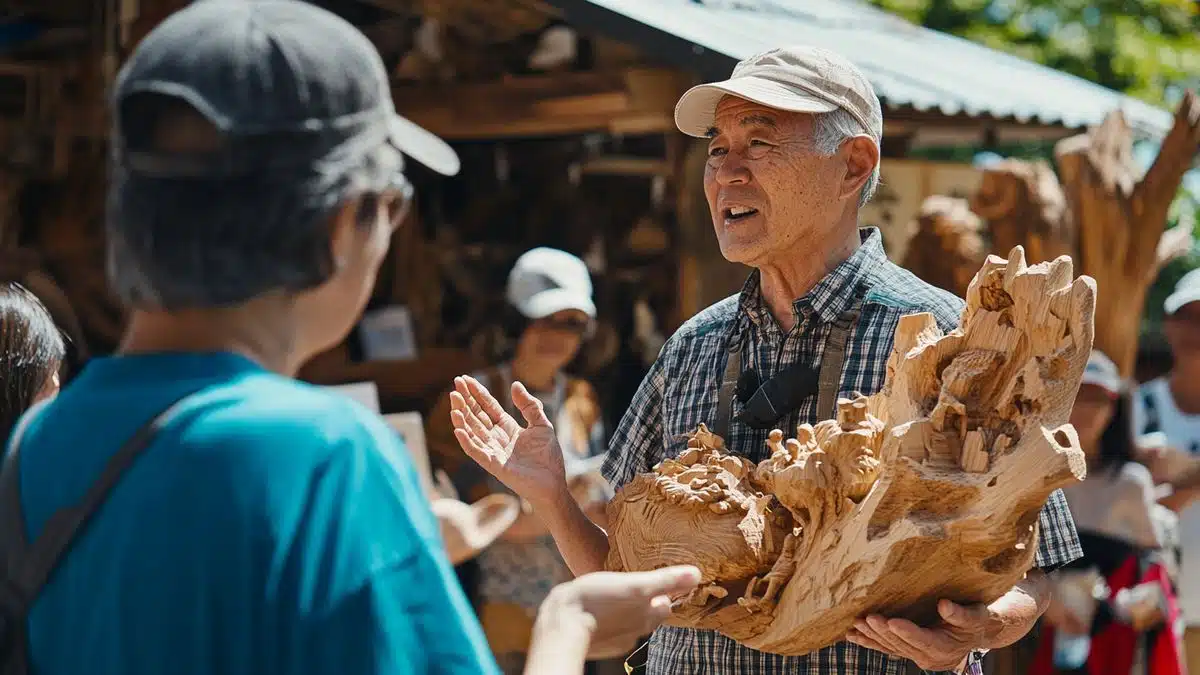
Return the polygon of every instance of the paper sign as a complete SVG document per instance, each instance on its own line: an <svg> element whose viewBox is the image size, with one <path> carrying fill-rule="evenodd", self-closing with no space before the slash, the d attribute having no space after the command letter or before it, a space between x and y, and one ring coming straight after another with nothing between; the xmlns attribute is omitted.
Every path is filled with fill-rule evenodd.
<svg viewBox="0 0 1200 675"><path fill-rule="evenodd" d="M417 347L413 320L410 310L405 306L397 305L374 310L365 314L359 322L359 335L365 360L411 360L417 358Z"/></svg>
<svg viewBox="0 0 1200 675"><path fill-rule="evenodd" d="M437 494L434 487L423 425L423 419L419 412L403 412L385 415L384 418L393 429L399 434L412 458L423 487L431 498Z"/></svg>

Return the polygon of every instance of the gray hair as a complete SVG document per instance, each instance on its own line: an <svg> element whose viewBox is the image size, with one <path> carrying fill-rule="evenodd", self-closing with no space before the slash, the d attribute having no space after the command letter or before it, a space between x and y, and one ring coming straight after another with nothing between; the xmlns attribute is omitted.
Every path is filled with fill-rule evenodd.
<svg viewBox="0 0 1200 675"><path fill-rule="evenodd" d="M107 208L107 269L114 293L130 307L170 311L234 306L271 291L300 292L325 283L335 271L328 224L330 218L353 193L383 191L396 169L395 162L379 153L345 165L308 167L282 175L268 173L229 179L178 179L145 177L113 165Z"/></svg>
<svg viewBox="0 0 1200 675"><path fill-rule="evenodd" d="M823 155L830 156L837 152L843 143L852 137L865 134L870 135L855 118L843 109L839 108L831 112L818 114L814 118L812 137L812 143L815 150ZM880 168L878 162L871 175L861 189L859 201L859 207L866 205L874 195L880 180Z"/></svg>

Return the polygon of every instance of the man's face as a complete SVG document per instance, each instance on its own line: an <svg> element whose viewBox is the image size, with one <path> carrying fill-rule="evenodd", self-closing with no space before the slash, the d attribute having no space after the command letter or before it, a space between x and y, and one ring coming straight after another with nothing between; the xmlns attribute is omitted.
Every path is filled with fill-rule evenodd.
<svg viewBox="0 0 1200 675"><path fill-rule="evenodd" d="M846 186L853 181L853 162L848 161L851 150L844 146L831 157L822 157L812 146L813 115L780 111L728 95L718 104L710 139L704 186L722 256L731 261L759 267L777 257L794 255L801 240L819 241L836 228L850 200L857 200L858 191Z"/></svg>
<svg viewBox="0 0 1200 675"><path fill-rule="evenodd" d="M1165 319L1164 326L1165 334L1171 347L1173 357L1178 361L1195 361L1200 360L1200 302L1191 302L1178 309L1175 313Z"/></svg>

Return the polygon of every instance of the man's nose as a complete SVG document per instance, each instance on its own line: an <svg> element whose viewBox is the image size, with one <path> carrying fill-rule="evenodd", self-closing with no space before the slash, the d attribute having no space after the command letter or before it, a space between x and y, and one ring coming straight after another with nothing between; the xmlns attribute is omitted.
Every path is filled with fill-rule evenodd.
<svg viewBox="0 0 1200 675"><path fill-rule="evenodd" d="M751 175L749 170L741 156L736 153L729 152L722 159L715 176L719 184L724 185L747 184L751 179Z"/></svg>

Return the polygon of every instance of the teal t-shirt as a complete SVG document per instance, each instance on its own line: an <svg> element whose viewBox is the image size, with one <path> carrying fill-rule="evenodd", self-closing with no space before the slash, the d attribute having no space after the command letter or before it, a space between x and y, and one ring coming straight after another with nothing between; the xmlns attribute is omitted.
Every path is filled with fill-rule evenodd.
<svg viewBox="0 0 1200 675"><path fill-rule="evenodd" d="M52 512L80 498L111 454L147 421L187 392L198 392L124 476L37 599L29 621L31 662L37 675L306 675L498 673L479 625L444 554L438 527L402 442L378 416L345 398L268 372L233 354L158 354L106 358L91 362L58 398L33 413L22 439L21 489L29 537L37 535Z"/></svg>

